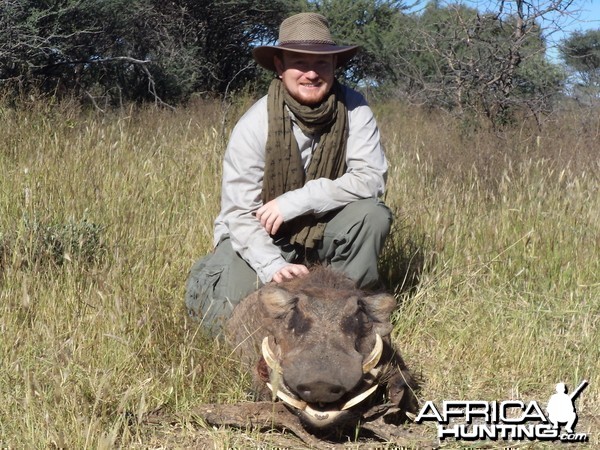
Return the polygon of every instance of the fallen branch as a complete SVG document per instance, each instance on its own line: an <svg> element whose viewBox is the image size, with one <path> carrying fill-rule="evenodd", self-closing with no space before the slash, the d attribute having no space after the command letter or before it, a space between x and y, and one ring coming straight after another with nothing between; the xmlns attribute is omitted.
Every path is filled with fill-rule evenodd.
<svg viewBox="0 0 600 450"><path fill-rule="evenodd" d="M185 419L205 425L223 427L232 427L244 429L249 427L256 430L265 431L273 430L288 431L303 441L306 445L318 448L337 449L347 448L343 444L321 439L307 431L302 424L298 416L289 411L283 403L263 402L244 402L233 404L200 404L184 417L180 416L175 418L159 414L150 414L142 422L154 424L169 422L173 423ZM366 417L365 422L361 423L356 436L381 442L389 442L401 447L417 447L421 449L434 449L438 445L429 438L404 427L385 423L383 411L379 409Z"/></svg>

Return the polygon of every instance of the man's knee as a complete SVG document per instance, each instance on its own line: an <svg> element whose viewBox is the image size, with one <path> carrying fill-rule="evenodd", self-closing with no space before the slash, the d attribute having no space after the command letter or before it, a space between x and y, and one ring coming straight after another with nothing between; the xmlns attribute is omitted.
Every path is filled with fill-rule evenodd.
<svg viewBox="0 0 600 450"><path fill-rule="evenodd" d="M344 211L344 218L347 224L353 224L360 223L362 231L372 235L385 237L389 234L393 220L393 215L390 209L382 202L376 199L364 199L348 204Z"/></svg>
<svg viewBox="0 0 600 450"><path fill-rule="evenodd" d="M257 278L256 274L240 256L232 250L230 240L226 239L221 242L213 252L195 263L190 272L186 285L185 302L190 316L199 320L203 326L215 332L221 328L223 324L231 315L233 308L247 295L261 285Z"/></svg>
<svg viewBox="0 0 600 450"><path fill-rule="evenodd" d="M378 258L391 228L393 217L390 209L381 202L375 199L366 199L351 203L341 210L327 225L323 242L318 252L318 256L320 260L332 265L335 269L343 272L356 281L361 288L377 284L379 276L377 269Z"/></svg>
<svg viewBox="0 0 600 450"><path fill-rule="evenodd" d="M383 203L379 201L371 201L369 202L365 202L364 209L364 222L367 227L374 232L378 233L385 236L389 234L393 220L393 215L390 209Z"/></svg>

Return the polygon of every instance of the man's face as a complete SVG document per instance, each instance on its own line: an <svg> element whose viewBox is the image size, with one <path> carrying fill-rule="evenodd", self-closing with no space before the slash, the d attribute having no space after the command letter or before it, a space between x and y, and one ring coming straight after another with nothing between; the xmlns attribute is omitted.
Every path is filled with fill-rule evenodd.
<svg viewBox="0 0 600 450"><path fill-rule="evenodd" d="M300 103L304 105L314 106L320 104L326 97L334 83L334 71L337 58L333 55L318 55L282 51L282 57L275 56L275 66L280 77L285 87L293 98Z"/></svg>

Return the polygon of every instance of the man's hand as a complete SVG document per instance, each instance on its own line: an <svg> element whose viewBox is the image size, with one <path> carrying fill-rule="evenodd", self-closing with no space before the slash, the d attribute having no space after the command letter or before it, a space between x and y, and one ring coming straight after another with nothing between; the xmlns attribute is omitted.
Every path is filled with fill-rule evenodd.
<svg viewBox="0 0 600 450"><path fill-rule="evenodd" d="M273 282L280 283L284 281L291 280L295 278L300 278L308 274L309 272L307 267L303 265L299 264L289 264L278 271L273 277Z"/></svg>
<svg viewBox="0 0 600 450"><path fill-rule="evenodd" d="M256 218L260 221L261 224L270 235L275 235L284 221L275 198L265 204L257 210L256 214Z"/></svg>

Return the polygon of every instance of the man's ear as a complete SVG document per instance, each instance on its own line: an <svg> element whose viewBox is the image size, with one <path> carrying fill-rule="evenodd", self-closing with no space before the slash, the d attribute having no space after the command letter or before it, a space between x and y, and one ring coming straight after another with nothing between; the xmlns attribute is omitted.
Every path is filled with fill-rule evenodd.
<svg viewBox="0 0 600 450"><path fill-rule="evenodd" d="M278 76L281 77L283 73L284 69L283 59L282 55L278 54L277 54L273 57L274 59L274 65L277 71Z"/></svg>

